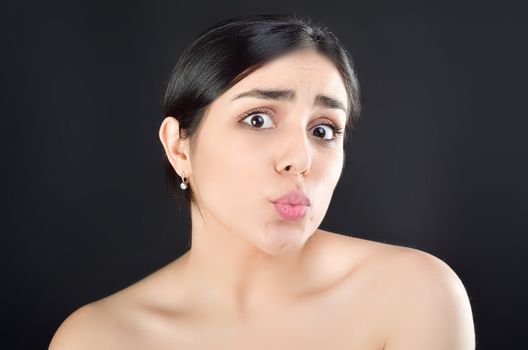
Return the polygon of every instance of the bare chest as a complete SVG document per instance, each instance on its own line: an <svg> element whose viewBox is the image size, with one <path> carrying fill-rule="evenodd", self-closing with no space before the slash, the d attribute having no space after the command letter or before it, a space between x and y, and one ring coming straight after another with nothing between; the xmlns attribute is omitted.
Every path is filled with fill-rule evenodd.
<svg viewBox="0 0 528 350"><path fill-rule="evenodd" d="M274 308L270 306L269 311L260 318L246 323L233 323L222 319L222 315L217 315L214 322L185 321L179 322L177 326L172 325L166 327L158 325L157 329L152 329L139 337L129 337L135 341L127 345L126 349L187 349L191 350L198 349L253 349L257 350L272 349L301 349L305 350L318 349L330 349L337 350L341 349L382 350L384 340L382 326L383 322L379 318L379 312L369 303L363 304L359 301L346 306L326 301L326 303L310 303L297 305L285 308Z"/></svg>
<svg viewBox="0 0 528 350"><path fill-rule="evenodd" d="M381 350L384 346L375 330L357 322L331 320L320 314L317 320L298 319L285 316L281 321L277 320L261 324L252 328L248 327L228 328L201 331L191 338L181 340L180 345L182 349L209 349L213 348L222 349L253 349L257 350L272 349L301 349L305 350L328 349L342 349Z"/></svg>

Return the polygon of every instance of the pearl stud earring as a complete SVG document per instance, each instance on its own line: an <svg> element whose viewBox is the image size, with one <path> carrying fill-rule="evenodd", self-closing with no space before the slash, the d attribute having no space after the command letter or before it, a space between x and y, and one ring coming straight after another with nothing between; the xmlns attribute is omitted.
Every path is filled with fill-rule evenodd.
<svg viewBox="0 0 528 350"><path fill-rule="evenodd" d="M181 185L180 183L180 188L183 190L187 189L188 185L188 179L185 178L184 173L185 172L182 172L183 176L181 176L182 180Z"/></svg>

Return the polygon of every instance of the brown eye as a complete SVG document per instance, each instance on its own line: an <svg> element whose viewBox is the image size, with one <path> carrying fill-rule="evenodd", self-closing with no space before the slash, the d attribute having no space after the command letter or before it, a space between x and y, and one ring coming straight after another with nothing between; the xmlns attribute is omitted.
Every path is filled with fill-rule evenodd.
<svg viewBox="0 0 528 350"><path fill-rule="evenodd" d="M242 119L242 122L255 128L261 129L263 128L269 128L273 127L272 118L266 113L256 111L258 112L252 112ZM261 126L266 125L266 127Z"/></svg>
<svg viewBox="0 0 528 350"><path fill-rule="evenodd" d="M324 124L316 126L313 130L314 130L313 135L325 140L331 140L335 138L335 128L331 125L325 124Z"/></svg>

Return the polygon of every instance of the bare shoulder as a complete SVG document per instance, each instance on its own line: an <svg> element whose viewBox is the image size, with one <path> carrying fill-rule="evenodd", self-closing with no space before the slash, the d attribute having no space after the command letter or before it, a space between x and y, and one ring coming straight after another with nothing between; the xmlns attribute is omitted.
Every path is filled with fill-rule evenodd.
<svg viewBox="0 0 528 350"><path fill-rule="evenodd" d="M351 257L352 262L354 262L368 273L375 273L374 277L379 278L383 274L384 280L390 283L395 283L394 288L398 285L406 292L414 291L418 292L422 289L442 287L454 292L466 291L460 279L453 269L445 262L432 254L418 249L379 242L326 231L321 231L326 234L328 240L341 251Z"/></svg>
<svg viewBox="0 0 528 350"><path fill-rule="evenodd" d="M432 254L418 249L407 247L374 242L372 248L374 252L371 256L378 257L371 262L377 262L385 279L394 292L399 292L415 304L422 298L424 303L431 302L441 302L466 303L468 296L462 281L453 269L444 261Z"/></svg>
<svg viewBox="0 0 528 350"><path fill-rule="evenodd" d="M350 237L337 237L333 238L340 241L351 250L351 255L358 253L361 257L361 273L363 283L371 285L381 285L375 297L388 302L383 304L383 314L388 315L385 321L387 337L385 349L390 350L423 348L434 349L475 349L475 337L471 306L465 287L456 272L445 262L432 254L417 249Z"/></svg>
<svg viewBox="0 0 528 350"><path fill-rule="evenodd" d="M135 296L135 291L141 287L135 284L108 296L83 306L76 310L64 320L55 333L49 346L49 350L67 350L74 349L78 350L89 349L131 349L144 337L144 324L150 323L149 315L142 303L141 299Z"/></svg>
<svg viewBox="0 0 528 350"><path fill-rule="evenodd" d="M55 333L49 346L49 350L90 349L130 349L140 347L151 339L150 335L158 336L160 332L166 330L167 319L179 319L179 306L167 305L167 300L174 300L177 296L178 290L173 283L169 283L174 279L174 275L171 271L174 262L158 270L129 286L101 299L83 306L76 310L65 319Z"/></svg>
<svg viewBox="0 0 528 350"><path fill-rule="evenodd" d="M96 302L81 306L65 319L56 331L49 346L49 350L90 349L102 349L116 347L111 342L114 337L110 336L109 330L113 323L106 317L104 309Z"/></svg>
<svg viewBox="0 0 528 350"><path fill-rule="evenodd" d="M407 316L394 319L392 331L387 343L386 350L417 348L442 349L448 348L464 350L475 349L475 336L472 312L468 294L462 282L458 276L448 264L431 254L413 248L408 248L393 258L393 264L394 276L390 284L400 293L396 294L399 305L396 311L405 312Z"/></svg>

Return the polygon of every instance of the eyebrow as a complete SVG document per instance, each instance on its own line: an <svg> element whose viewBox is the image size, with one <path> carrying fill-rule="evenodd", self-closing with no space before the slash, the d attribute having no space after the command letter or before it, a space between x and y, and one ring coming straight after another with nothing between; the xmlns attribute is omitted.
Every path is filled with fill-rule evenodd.
<svg viewBox="0 0 528 350"><path fill-rule="evenodd" d="M232 102L233 101L240 98L247 97L252 97L261 99L276 100L286 100L290 101L295 99L295 91L290 89L280 90L253 89L243 93L238 94L232 98ZM329 109L340 109L346 112L346 108L344 106L342 102L335 98L326 95L318 94L314 100L314 105L323 107Z"/></svg>

